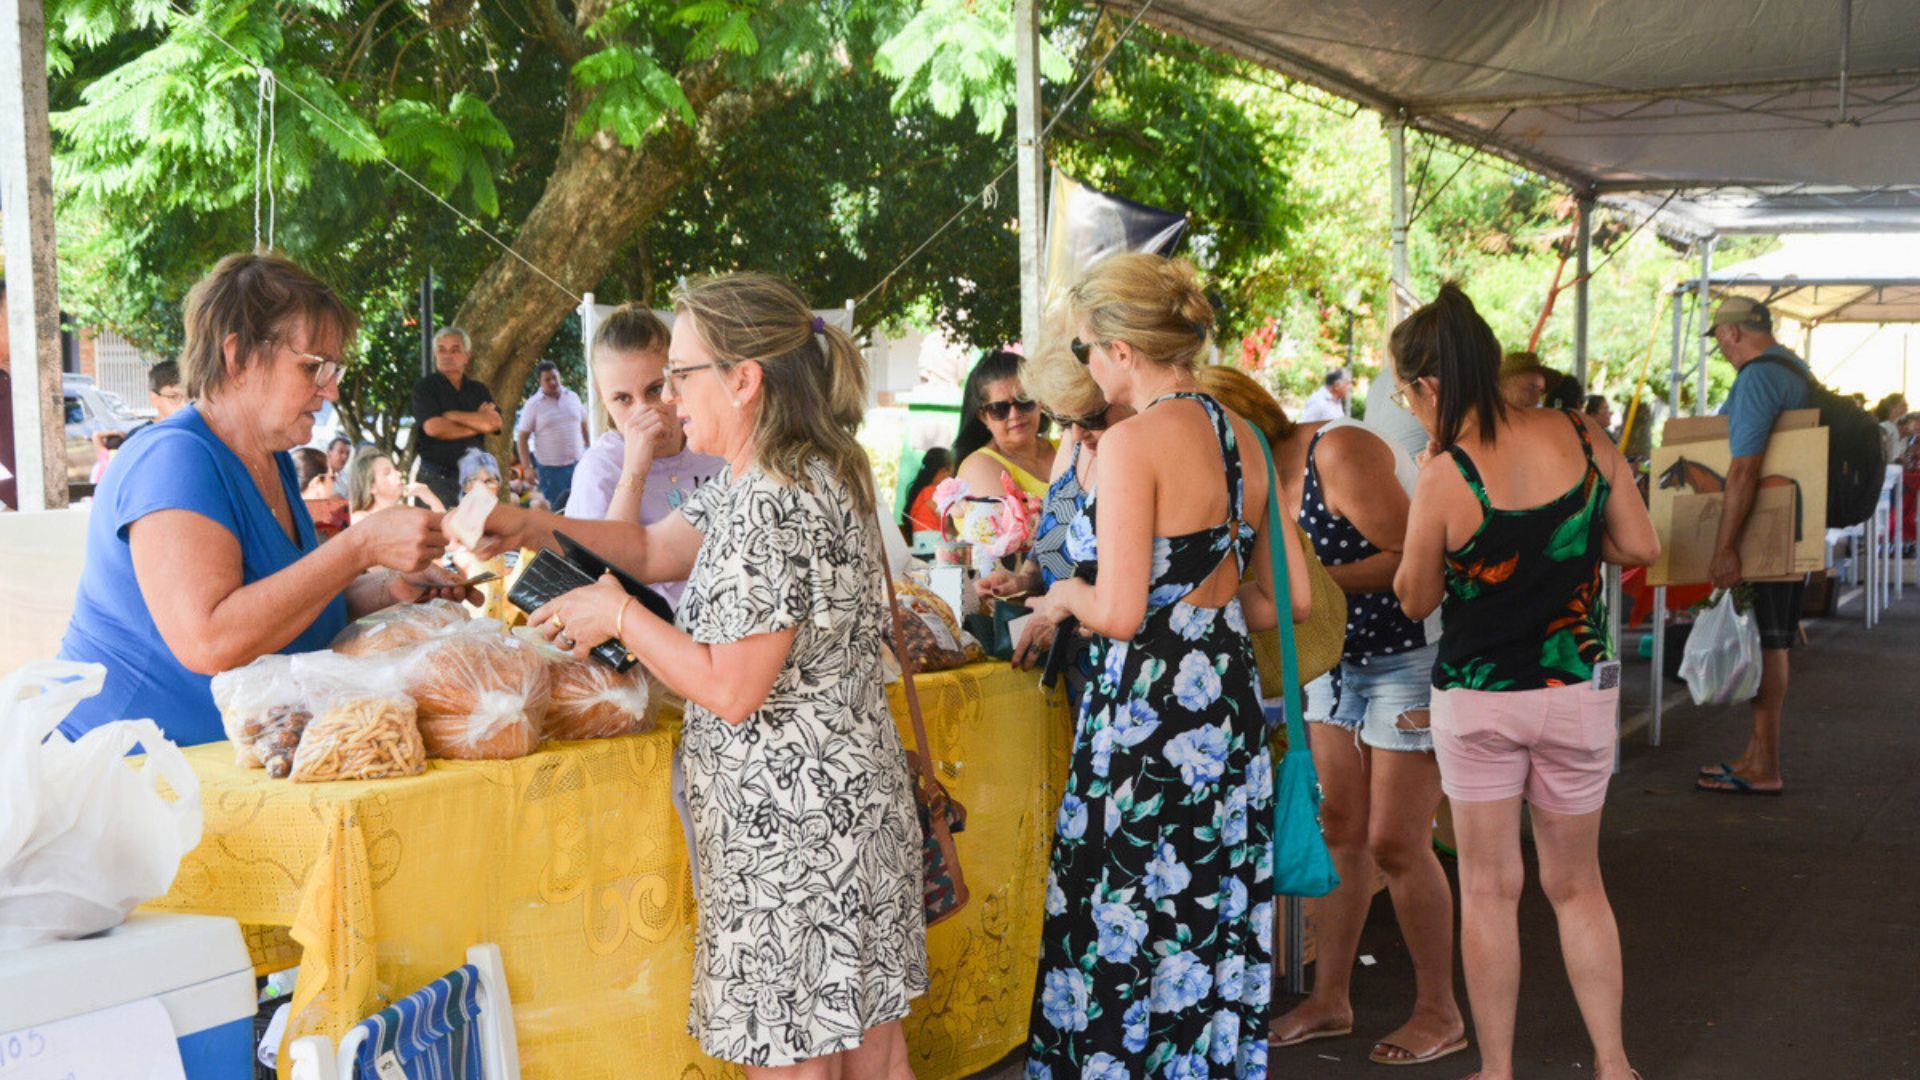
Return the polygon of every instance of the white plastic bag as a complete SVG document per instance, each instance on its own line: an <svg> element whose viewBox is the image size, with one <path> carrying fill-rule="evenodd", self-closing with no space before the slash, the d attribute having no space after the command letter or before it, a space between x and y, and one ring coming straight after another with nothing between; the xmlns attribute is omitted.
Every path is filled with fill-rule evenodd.
<svg viewBox="0 0 1920 1080"><path fill-rule="evenodd" d="M72 742L54 732L75 703L100 692L106 673L101 665L36 660L0 681L0 952L53 940L86 936L119 925L134 907L169 890L181 859L199 843L203 826L199 782L178 748L147 718L104 724ZM125 756L137 746L148 756L140 769L130 766ZM158 792L162 779L177 797L170 802Z"/></svg>
<svg viewBox="0 0 1920 1080"><path fill-rule="evenodd" d="M1758 629L1752 614L1738 612L1732 591L1722 589L1710 608L1695 622L1680 665L1680 674L1687 683L1694 702L1699 705L1727 705L1749 700L1757 694L1762 671Z"/></svg>

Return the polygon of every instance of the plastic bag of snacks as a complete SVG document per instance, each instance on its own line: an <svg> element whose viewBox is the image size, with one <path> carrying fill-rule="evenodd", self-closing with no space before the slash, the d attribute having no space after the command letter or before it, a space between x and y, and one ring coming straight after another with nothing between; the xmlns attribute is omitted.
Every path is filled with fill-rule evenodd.
<svg viewBox="0 0 1920 1080"><path fill-rule="evenodd" d="M899 640L895 643L911 660L916 671L923 672L941 671L961 666L968 662L965 646L966 638L950 607L936 594L910 577L900 576L895 579L896 597L899 609L897 624Z"/></svg>
<svg viewBox="0 0 1920 1080"><path fill-rule="evenodd" d="M293 657L293 674L315 715L306 727L293 758L291 779L296 782L370 779L420 774L425 770L426 752L417 723L415 704L406 692L399 663L383 658L352 658L323 651Z"/></svg>
<svg viewBox="0 0 1920 1080"><path fill-rule="evenodd" d="M348 625L329 645L334 652L355 656L371 655L415 644L447 627L467 622L468 614L461 604L444 599L434 599L422 603L393 605L371 613Z"/></svg>
<svg viewBox="0 0 1920 1080"><path fill-rule="evenodd" d="M286 778L291 772L295 751L313 714L292 672L293 656L269 653L244 666L212 677L211 687L214 701L221 714L225 734L234 746L236 765L265 768L271 777Z"/></svg>
<svg viewBox="0 0 1920 1080"><path fill-rule="evenodd" d="M551 684L547 660L533 644L509 634L497 620L481 619L443 630L409 651L404 664L408 692L417 704L420 731L432 756L459 759L498 759L525 756L538 746L550 706Z"/></svg>
<svg viewBox="0 0 1920 1080"><path fill-rule="evenodd" d="M551 685L550 706L544 727L545 738L564 741L603 738L644 732L653 729L657 702L644 668L637 664L623 674L596 660L582 661L548 643L539 632L527 626L515 629L515 636L530 642L547 661Z"/></svg>

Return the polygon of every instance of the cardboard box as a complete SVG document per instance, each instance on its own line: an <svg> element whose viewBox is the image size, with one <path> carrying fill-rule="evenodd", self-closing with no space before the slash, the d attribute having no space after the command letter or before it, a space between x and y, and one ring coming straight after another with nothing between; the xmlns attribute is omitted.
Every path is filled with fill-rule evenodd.
<svg viewBox="0 0 1920 1080"><path fill-rule="evenodd" d="M1792 580L1825 567L1825 522L1828 432L1818 425L1818 411L1809 409L1784 412L1771 434L1763 460L1760 484L1739 547L1744 575L1748 581ZM1667 423L1662 445L1653 453L1649 511L1662 546L1660 557L1648 571L1649 585L1705 584L1721 517L1724 479L1731 462L1727 420L1723 417L1678 418Z"/></svg>

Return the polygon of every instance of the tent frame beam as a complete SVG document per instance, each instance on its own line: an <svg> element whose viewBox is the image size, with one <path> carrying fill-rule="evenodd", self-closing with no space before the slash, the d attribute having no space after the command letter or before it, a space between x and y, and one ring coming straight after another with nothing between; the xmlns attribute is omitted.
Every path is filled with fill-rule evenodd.
<svg viewBox="0 0 1920 1080"><path fill-rule="evenodd" d="M1516 109L1529 109L1636 102L1688 102L1710 104L1713 96L1761 94L1783 95L1819 91L1838 91L1840 81L1835 75L1729 83L1694 84L1637 91L1629 89L1600 89L1526 95L1414 99L1403 104L1410 116ZM1871 87L1920 85L1920 67L1849 78L1845 84L1850 97L1858 90ZM1884 104L1885 100L1861 98L1862 104ZM1609 122L1617 118L1609 117L1596 122ZM1725 111L1750 111L1731 108Z"/></svg>

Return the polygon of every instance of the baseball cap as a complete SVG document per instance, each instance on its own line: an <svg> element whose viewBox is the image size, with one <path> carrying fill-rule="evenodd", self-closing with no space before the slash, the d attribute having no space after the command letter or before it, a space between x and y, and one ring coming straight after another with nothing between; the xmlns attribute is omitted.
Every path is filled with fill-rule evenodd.
<svg viewBox="0 0 1920 1080"><path fill-rule="evenodd" d="M1715 310L1708 326L1702 336L1711 337L1716 328L1724 326L1744 326L1767 330L1771 329L1771 313L1765 304L1744 296L1733 295L1724 297Z"/></svg>
<svg viewBox="0 0 1920 1080"><path fill-rule="evenodd" d="M1536 353L1529 351L1514 351L1506 354L1501 362L1500 373L1502 378L1514 375L1537 372L1545 376L1552 382L1555 373L1550 369L1545 367Z"/></svg>

